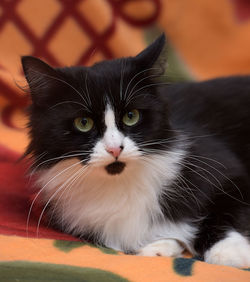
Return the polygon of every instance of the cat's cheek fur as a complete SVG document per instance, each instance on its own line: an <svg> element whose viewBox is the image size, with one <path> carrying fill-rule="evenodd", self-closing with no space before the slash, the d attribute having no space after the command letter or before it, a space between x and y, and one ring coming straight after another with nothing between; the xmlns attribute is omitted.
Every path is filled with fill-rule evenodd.
<svg viewBox="0 0 250 282"><path fill-rule="evenodd" d="M239 233L235 231L228 232L226 237L215 244L207 251L205 252L204 259L207 263L225 265L237 267L250 267L250 244L248 240L244 236Z"/></svg>

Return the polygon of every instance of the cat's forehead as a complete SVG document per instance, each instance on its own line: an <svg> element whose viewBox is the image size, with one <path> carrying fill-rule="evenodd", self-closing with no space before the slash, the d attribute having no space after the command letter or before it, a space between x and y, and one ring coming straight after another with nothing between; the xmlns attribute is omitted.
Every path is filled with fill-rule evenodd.
<svg viewBox="0 0 250 282"><path fill-rule="evenodd" d="M124 107L126 103L126 97L133 94L132 92L134 83L130 83L131 79L136 73L136 68L131 66L130 63L124 60L117 60L113 61L107 61L99 63L91 67L78 67L70 69L66 69L65 71L68 81L72 86L68 95L72 99L84 104L92 110L97 111L104 111L106 110L108 103L111 108Z"/></svg>
<svg viewBox="0 0 250 282"><path fill-rule="evenodd" d="M56 102L67 101L71 101L75 102L68 106L80 111L83 111L83 107L91 114L101 117L109 104L114 111L116 116L133 109L151 109L158 101L153 88L149 88L147 87L153 84L154 85L150 79L153 75L148 73L146 69L139 67L131 58L124 58L115 60L99 62L91 67L74 67L63 69L66 80L70 85L63 94L61 92L56 96L60 99Z"/></svg>

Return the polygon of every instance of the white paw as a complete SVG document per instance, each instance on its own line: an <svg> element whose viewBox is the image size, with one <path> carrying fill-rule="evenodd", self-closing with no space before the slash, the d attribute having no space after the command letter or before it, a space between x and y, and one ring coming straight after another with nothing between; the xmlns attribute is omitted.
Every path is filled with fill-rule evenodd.
<svg viewBox="0 0 250 282"><path fill-rule="evenodd" d="M205 253L204 257L205 261L212 264L216 264L232 266L237 267L250 267L250 245L246 238L239 233L234 231L228 233L228 236L224 239L218 242L209 250Z"/></svg>
<svg viewBox="0 0 250 282"><path fill-rule="evenodd" d="M161 256L176 257L180 257L182 252L184 251L184 247L181 246L176 240L172 239L163 239L165 240L160 240L147 245L144 248L140 249L137 255L144 256Z"/></svg>

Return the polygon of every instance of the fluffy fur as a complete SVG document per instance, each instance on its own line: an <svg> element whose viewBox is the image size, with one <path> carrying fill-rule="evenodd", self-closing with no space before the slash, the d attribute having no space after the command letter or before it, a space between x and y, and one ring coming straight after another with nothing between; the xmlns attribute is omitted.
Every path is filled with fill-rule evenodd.
<svg viewBox="0 0 250 282"><path fill-rule="evenodd" d="M250 163L250 116L249 112L250 100L250 77L236 77L219 79L200 83L189 83L170 85L158 81L166 66L165 37L163 35L137 56L102 62L90 67L75 67L55 69L38 59L31 57L22 57L23 68L30 88L32 103L29 112L30 144L25 155L30 155L34 161L33 169L38 175L38 185L40 189L34 201L43 199L44 208L38 221L38 227L45 212L56 227L66 232L118 250L152 256L180 256L185 248L211 263L228 264L241 267L250 265L250 253L242 250L249 248L250 224L250 189L249 185ZM94 126L87 132L82 132L73 125L76 118L91 118ZM130 116L135 108L139 114L138 121L132 125L124 124L124 116ZM32 212L33 202L29 214Z"/></svg>
<svg viewBox="0 0 250 282"><path fill-rule="evenodd" d="M243 236L239 233L235 231L230 231L226 234L225 238L221 240L215 244L206 252L204 256L206 261L210 263L217 264L221 264L231 266L235 266L239 267L244 266L250 266L250 255L249 257L250 249L250 245L248 240Z"/></svg>

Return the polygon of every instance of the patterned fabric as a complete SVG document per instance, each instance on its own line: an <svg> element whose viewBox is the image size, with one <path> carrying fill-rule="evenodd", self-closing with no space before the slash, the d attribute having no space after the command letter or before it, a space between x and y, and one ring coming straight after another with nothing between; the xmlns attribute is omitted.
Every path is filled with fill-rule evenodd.
<svg viewBox="0 0 250 282"><path fill-rule="evenodd" d="M186 279L190 281L250 281L250 271L223 266L210 265L198 260L189 258L151 258L126 255L106 248L100 248L80 241L70 236L48 228L44 219L38 224L42 209L35 204L29 214L31 202L34 198L31 187L34 180L27 177L28 164L24 162L16 162L29 142L25 128L26 120L24 111L30 100L16 85L25 86L20 64L20 56L28 54L38 56L54 66L90 64L103 59L134 55L143 49L152 38L161 31L165 31L170 41L170 65L168 74L171 79L177 80L186 75L199 79L238 73L247 74L250 70L250 20L250 5L248 0L220 0L215 3L209 0L198 1L154 0L46 0L40 1L18 0L0 0L0 7L0 281L39 281L74 281L180 281Z"/></svg>
<svg viewBox="0 0 250 282"><path fill-rule="evenodd" d="M160 257L139 257L113 252L108 249L100 248L80 242L72 242L44 239L35 239L12 236L12 237L0 235L0 248L1 252L0 273L0 281L35 281L39 277L39 281L144 281L179 281L183 280L203 282L220 281L238 281L245 282L249 281L250 274L249 271L236 269L231 267L210 265L194 259L180 258L175 259ZM65 278L60 280L63 276Z"/></svg>

